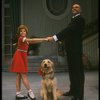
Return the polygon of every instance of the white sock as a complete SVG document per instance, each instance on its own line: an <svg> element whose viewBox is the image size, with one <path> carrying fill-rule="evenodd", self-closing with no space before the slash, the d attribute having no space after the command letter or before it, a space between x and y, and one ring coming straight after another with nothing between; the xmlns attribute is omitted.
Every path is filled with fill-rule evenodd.
<svg viewBox="0 0 100 100"><path fill-rule="evenodd" d="M22 92L16 92L16 95L20 94Z"/></svg>
<svg viewBox="0 0 100 100"><path fill-rule="evenodd" d="M30 90L28 90L28 92L31 98L34 98L35 97L33 92L30 88Z"/></svg>
<svg viewBox="0 0 100 100"><path fill-rule="evenodd" d="M25 96L20 93L22 92L16 92L16 95L19 97L23 97Z"/></svg>
<svg viewBox="0 0 100 100"><path fill-rule="evenodd" d="M31 90L31 89L27 91L29 92L33 91Z"/></svg>

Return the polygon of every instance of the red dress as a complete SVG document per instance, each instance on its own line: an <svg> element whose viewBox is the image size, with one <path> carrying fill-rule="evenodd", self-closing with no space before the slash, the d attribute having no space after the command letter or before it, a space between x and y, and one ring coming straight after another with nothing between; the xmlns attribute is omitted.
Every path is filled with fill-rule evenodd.
<svg viewBox="0 0 100 100"><path fill-rule="evenodd" d="M23 42L23 38L24 38L26 37L20 36L18 40L18 43L17 50L16 50L14 55L12 61L10 69L11 73L12 72L18 73L17 72L23 73L27 73L28 71L28 62L27 57L28 43L27 42Z"/></svg>

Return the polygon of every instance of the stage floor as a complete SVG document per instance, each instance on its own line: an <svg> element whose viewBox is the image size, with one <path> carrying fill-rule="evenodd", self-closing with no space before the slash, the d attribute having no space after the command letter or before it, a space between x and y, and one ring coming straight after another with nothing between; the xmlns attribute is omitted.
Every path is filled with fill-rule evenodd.
<svg viewBox="0 0 100 100"><path fill-rule="evenodd" d="M85 83L84 96L84 100L98 100L99 98L98 92L99 88L99 72L97 71L85 71ZM2 100L15 100L16 86L15 87L16 74L7 72L2 72ZM37 100L41 100L40 93L40 82L42 78L40 78L42 77L37 74L39 73L34 73L30 72L32 73L28 73L28 77L30 84L31 87L34 92L35 96L36 96ZM56 77L57 77L58 85L59 89L63 92L65 92L69 90L69 79L68 72L63 72L61 73L55 73ZM59 97L59 100L71 100L71 97L66 97L63 96ZM23 94L27 95L27 91L22 83L22 90ZM24 99L26 100L30 100L29 97L28 99Z"/></svg>

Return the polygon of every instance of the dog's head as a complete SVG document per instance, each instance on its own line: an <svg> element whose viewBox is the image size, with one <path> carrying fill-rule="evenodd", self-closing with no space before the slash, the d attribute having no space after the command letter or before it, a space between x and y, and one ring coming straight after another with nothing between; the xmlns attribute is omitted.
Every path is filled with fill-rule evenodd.
<svg viewBox="0 0 100 100"><path fill-rule="evenodd" d="M48 73L54 71L54 65L53 61L52 61L49 59L44 59L41 63L41 69L44 73Z"/></svg>

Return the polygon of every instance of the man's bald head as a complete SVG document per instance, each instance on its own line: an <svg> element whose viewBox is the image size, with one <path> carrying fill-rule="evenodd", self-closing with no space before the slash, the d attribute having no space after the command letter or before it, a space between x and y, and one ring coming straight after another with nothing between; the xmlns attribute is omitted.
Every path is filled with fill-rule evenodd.
<svg viewBox="0 0 100 100"><path fill-rule="evenodd" d="M80 13L81 12L81 8L79 4L73 4L72 7L72 13L75 14Z"/></svg>

